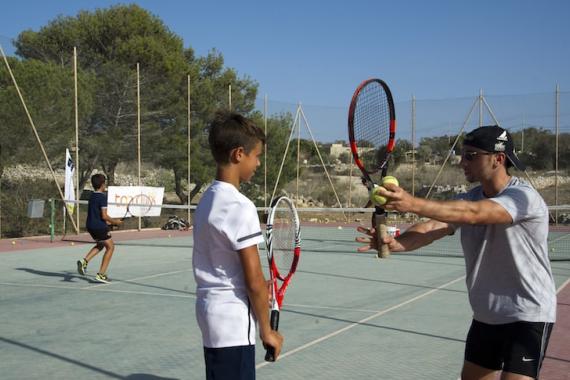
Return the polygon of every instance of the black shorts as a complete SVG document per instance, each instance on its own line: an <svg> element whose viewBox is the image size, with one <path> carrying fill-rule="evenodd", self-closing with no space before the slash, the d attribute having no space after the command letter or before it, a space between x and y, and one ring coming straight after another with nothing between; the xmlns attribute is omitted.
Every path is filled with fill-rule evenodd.
<svg viewBox="0 0 570 380"><path fill-rule="evenodd" d="M465 352L465 360L488 369L499 370L537 378L547 347L550 335L554 324L541 322L526 322L522 321L506 324L492 325L473 320L467 338Z"/></svg>
<svg viewBox="0 0 570 380"><path fill-rule="evenodd" d="M206 371L206 380L226 379L239 380L255 380L255 345L246 345L240 346L217 348L210 348L204 347L204 352Z"/></svg>
<svg viewBox="0 0 570 380"><path fill-rule="evenodd" d="M108 228L104 228L106 229L98 229L94 230L92 229L88 229L88 231L92 238L97 242L105 241L106 240L111 239L111 236Z"/></svg>

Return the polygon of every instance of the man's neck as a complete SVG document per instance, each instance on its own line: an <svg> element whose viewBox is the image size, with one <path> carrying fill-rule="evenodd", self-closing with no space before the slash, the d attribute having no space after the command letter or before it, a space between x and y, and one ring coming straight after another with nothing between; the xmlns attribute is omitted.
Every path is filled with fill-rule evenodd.
<svg viewBox="0 0 570 380"><path fill-rule="evenodd" d="M495 196L501 192L507 185L511 179L511 176L504 171L500 172L488 180L481 182L482 188L485 196L489 198Z"/></svg>

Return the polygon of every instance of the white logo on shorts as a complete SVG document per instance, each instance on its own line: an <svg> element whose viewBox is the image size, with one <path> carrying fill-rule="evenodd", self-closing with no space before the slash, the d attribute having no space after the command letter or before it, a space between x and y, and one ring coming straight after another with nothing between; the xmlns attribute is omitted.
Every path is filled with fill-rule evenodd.
<svg viewBox="0 0 570 380"><path fill-rule="evenodd" d="M528 362L536 360L532 358L527 358L523 356L522 359L523 362Z"/></svg>

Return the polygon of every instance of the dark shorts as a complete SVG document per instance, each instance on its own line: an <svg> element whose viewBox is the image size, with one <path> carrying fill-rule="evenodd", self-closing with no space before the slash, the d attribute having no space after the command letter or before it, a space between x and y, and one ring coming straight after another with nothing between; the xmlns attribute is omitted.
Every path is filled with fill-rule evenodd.
<svg viewBox="0 0 570 380"><path fill-rule="evenodd" d="M219 348L208 348L204 347L204 353L206 368L206 380L255 380L255 345L247 345L245 346L239 346Z"/></svg>
<svg viewBox="0 0 570 380"><path fill-rule="evenodd" d="M547 347L550 335L554 324L541 322L516 322L507 324L491 325L473 320L467 338L465 352L465 360L486 368L519 374L531 377L537 378Z"/></svg>
<svg viewBox="0 0 570 380"><path fill-rule="evenodd" d="M96 230L88 229L88 231L92 238L97 242L105 241L106 240L111 239L111 236L108 228L104 228L106 229L98 229Z"/></svg>

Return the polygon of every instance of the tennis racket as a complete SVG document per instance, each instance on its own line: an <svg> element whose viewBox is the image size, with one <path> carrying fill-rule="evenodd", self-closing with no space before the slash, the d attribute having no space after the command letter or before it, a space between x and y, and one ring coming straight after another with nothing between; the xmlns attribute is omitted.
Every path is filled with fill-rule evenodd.
<svg viewBox="0 0 570 380"><path fill-rule="evenodd" d="M271 328L276 331L278 330L280 310L286 290L294 273L295 273L300 257L300 227L299 218L295 207L289 198L282 196L272 201L266 225L267 251L271 281L272 300L270 320ZM275 353L273 347L268 347L265 358L266 361L275 361Z"/></svg>
<svg viewBox="0 0 570 380"><path fill-rule="evenodd" d="M391 91L385 82L379 79L374 78L363 81L355 91L350 104L348 122L349 141L352 154L356 164L362 172L363 180L369 191L373 190L377 183L382 183L382 179L387 173L389 159L395 145L395 137L396 127L395 110ZM386 213L382 206L376 206L373 218L378 240L378 257L385 258L390 255L388 246L382 243L382 239L387 235L386 220Z"/></svg>
<svg viewBox="0 0 570 380"><path fill-rule="evenodd" d="M144 194L139 194L132 197L126 206L126 210L124 216L120 219L123 220L130 216L136 217L143 217L147 215L152 208L154 203L152 199L148 196Z"/></svg>

